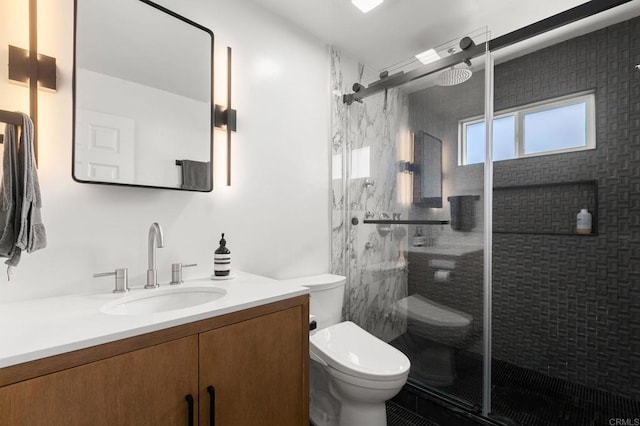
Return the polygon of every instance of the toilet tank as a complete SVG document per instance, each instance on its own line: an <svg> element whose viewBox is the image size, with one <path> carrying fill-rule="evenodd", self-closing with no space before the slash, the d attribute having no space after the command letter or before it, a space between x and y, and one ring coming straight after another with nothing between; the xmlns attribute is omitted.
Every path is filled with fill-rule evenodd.
<svg viewBox="0 0 640 426"><path fill-rule="evenodd" d="M320 329L342 322L342 310L346 277L332 274L321 274L293 279L286 281L308 288L310 292L310 314L314 315L319 329Z"/></svg>

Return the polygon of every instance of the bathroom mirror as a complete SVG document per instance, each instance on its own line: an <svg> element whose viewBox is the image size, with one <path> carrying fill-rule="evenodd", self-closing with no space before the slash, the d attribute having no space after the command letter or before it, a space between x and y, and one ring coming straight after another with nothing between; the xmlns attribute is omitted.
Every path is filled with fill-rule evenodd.
<svg viewBox="0 0 640 426"><path fill-rule="evenodd" d="M74 68L74 130L72 175L77 182L138 186L207 192L212 190L212 169L213 141L212 105L213 35L210 30L147 0L75 0Z"/></svg>
<svg viewBox="0 0 640 426"><path fill-rule="evenodd" d="M413 203L418 206L425 207L442 208L442 141L439 139L423 131L419 131L414 134L414 160L413 183Z"/></svg>

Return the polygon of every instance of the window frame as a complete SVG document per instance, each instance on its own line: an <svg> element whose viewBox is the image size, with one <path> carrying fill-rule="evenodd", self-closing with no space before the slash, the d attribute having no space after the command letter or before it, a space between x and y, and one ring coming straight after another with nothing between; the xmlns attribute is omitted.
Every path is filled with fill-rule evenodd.
<svg viewBox="0 0 640 426"><path fill-rule="evenodd" d="M495 112L493 120L513 116L515 121L514 130L515 158L494 161L505 161L547 155L596 149L596 129L595 96L594 91L585 91L524 105ZM525 132L524 117L529 114L582 103L586 104L586 114L585 145L581 146L550 150L525 154L525 143L524 136ZM486 121L484 115L458 120L458 166L484 164L484 162L467 164L467 126Z"/></svg>

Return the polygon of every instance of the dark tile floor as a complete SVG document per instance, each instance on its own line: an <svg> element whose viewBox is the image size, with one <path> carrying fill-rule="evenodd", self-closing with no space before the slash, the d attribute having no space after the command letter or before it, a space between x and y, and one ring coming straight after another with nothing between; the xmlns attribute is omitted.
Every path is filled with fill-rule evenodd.
<svg viewBox="0 0 640 426"><path fill-rule="evenodd" d="M494 359L492 363L492 419L507 425L546 426L569 426L610 425L610 419L640 419L640 402L618 395L590 388L555 378L502 361ZM457 350L455 360L457 374L456 378L450 385L436 386L438 390L468 403L470 411L479 411L482 397L482 358L478 355L467 351ZM401 342L391 342L405 352L412 361L412 376L422 368L417 357L412 357L409 352L410 348L403 347ZM409 380L414 385L419 381Z"/></svg>
<svg viewBox="0 0 640 426"><path fill-rule="evenodd" d="M438 424L434 423L393 402L389 401L387 404L387 422L388 426L439 426Z"/></svg>

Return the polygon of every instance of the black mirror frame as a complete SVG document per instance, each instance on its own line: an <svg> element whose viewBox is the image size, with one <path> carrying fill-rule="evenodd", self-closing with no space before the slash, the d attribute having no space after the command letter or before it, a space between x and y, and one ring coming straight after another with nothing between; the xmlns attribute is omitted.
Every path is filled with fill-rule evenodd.
<svg viewBox="0 0 640 426"><path fill-rule="evenodd" d="M413 183L413 204L420 207L443 208L442 159L442 140L428 133L421 130L414 134L414 150ZM422 188L422 182L425 172L425 162L422 153L422 147L424 143L424 137L428 137L435 144L439 144L439 151L440 155L439 162L440 168L439 179L440 197L425 197Z"/></svg>
<svg viewBox="0 0 640 426"><path fill-rule="evenodd" d="M209 29L187 18L149 0L131 0L141 2L199 29L207 33L211 38L211 53L210 86L211 90L210 97L210 153L211 175L211 187L207 190L183 189L184 188L147 185L130 184L107 182L80 180L75 177L75 149L76 134L75 130L76 120L76 66L77 32L77 16L78 0L74 0L74 15L73 64L72 87L72 128L73 132L72 141L71 175L73 180L79 183L132 187L136 187L184 191L199 192L210 192L213 190L214 132L214 52L215 38L213 32Z"/></svg>

